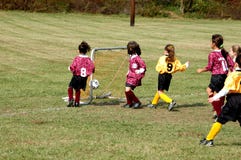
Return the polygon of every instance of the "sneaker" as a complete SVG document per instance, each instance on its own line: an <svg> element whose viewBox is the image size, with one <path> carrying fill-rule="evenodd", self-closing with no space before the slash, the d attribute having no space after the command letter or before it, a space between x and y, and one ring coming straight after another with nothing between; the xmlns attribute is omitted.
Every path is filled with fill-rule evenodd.
<svg viewBox="0 0 241 160"><path fill-rule="evenodd" d="M210 147L214 146L213 140L206 140L206 138L203 138L205 139L200 140L200 145L204 145Z"/></svg>
<svg viewBox="0 0 241 160"><path fill-rule="evenodd" d="M168 109L170 111L172 111L176 104L176 102L174 100L169 104Z"/></svg>
<svg viewBox="0 0 241 160"><path fill-rule="evenodd" d="M212 119L215 119L213 120L217 119L218 116L217 115L213 115Z"/></svg>
<svg viewBox="0 0 241 160"><path fill-rule="evenodd" d="M74 100L70 100L67 106L68 107L73 107L74 105Z"/></svg>
<svg viewBox="0 0 241 160"><path fill-rule="evenodd" d="M141 102L138 102L133 104L133 109L137 109L141 107Z"/></svg>
<svg viewBox="0 0 241 160"><path fill-rule="evenodd" d="M79 102L75 102L74 107L80 107L80 106Z"/></svg>
<svg viewBox="0 0 241 160"><path fill-rule="evenodd" d="M155 108L156 109L157 108L156 105L152 104L147 105L148 108Z"/></svg>
<svg viewBox="0 0 241 160"><path fill-rule="evenodd" d="M125 104L122 106L120 107L127 108L131 108L133 106L130 104Z"/></svg>

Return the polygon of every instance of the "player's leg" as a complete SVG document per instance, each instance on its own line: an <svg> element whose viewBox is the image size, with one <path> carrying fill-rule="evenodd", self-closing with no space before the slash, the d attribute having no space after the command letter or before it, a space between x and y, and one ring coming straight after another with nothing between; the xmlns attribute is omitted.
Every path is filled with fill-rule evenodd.
<svg viewBox="0 0 241 160"><path fill-rule="evenodd" d="M169 103L168 110L171 111L174 107L176 104L176 102L171 98L164 93L164 90L168 91L169 89L170 83L171 85L172 74L165 73L163 74L159 74L158 81L158 92L161 100L162 99L164 102Z"/></svg>
<svg viewBox="0 0 241 160"><path fill-rule="evenodd" d="M219 122L215 122L212 126L207 136L205 137L207 138L202 139L200 142L200 144L211 147L212 146L214 145L213 141L216 136L220 131L222 127L222 124Z"/></svg>
<svg viewBox="0 0 241 160"><path fill-rule="evenodd" d="M67 107L71 107L75 104L72 103L74 103L73 94L73 89L70 85L68 88L68 95L69 101Z"/></svg>
<svg viewBox="0 0 241 160"><path fill-rule="evenodd" d="M172 101L172 99L163 92L165 91L159 90L158 92L160 97L163 101L167 103L171 103Z"/></svg>
<svg viewBox="0 0 241 160"><path fill-rule="evenodd" d="M74 104L73 91L74 78L73 76L69 84L68 91L68 95L69 101L67 107L73 107Z"/></svg>
<svg viewBox="0 0 241 160"><path fill-rule="evenodd" d="M176 102L175 101L164 93L164 91L160 90L158 92L160 97L164 102L169 103L168 109L169 111L173 110L174 106L175 108Z"/></svg>
<svg viewBox="0 0 241 160"><path fill-rule="evenodd" d="M146 107L155 108L156 108L157 103L158 104L160 97L158 91L157 91L151 103L152 104L150 104Z"/></svg>
<svg viewBox="0 0 241 160"><path fill-rule="evenodd" d="M223 125L229 121L231 120L234 121L237 116L237 107L234 106L238 105L237 100L241 99L239 98L241 97L234 98L236 97L231 97L226 103L223 108L221 112L220 116L218 116L217 121L214 123L213 124L209 132L206 137L202 141L201 139L200 144L208 146L213 146L213 141L214 139L221 130Z"/></svg>
<svg viewBox="0 0 241 160"><path fill-rule="evenodd" d="M131 87L126 86L125 91L126 100L126 104L121 107L127 108L131 108L132 106L132 101L130 93L131 89Z"/></svg>
<svg viewBox="0 0 241 160"><path fill-rule="evenodd" d="M211 104L213 108L213 118L216 119L217 117L221 112L221 108L219 107L220 105L219 106L219 101L215 101L211 103ZM212 89L208 87L206 90L207 94L209 98L213 97L215 94L212 90Z"/></svg>
<svg viewBox="0 0 241 160"><path fill-rule="evenodd" d="M75 107L79 107L80 103L79 105L80 99L80 89L76 89L75 92L75 101L74 105Z"/></svg>
<svg viewBox="0 0 241 160"><path fill-rule="evenodd" d="M132 107L135 108L139 108L141 105L141 103L138 98L137 98L132 90L134 90L136 86L132 85L128 83L126 83L125 93L127 102L123 107L128 108Z"/></svg>
<svg viewBox="0 0 241 160"><path fill-rule="evenodd" d="M212 126L206 138L206 140L210 140L209 141L214 139L216 136L220 131L222 127L222 124L219 122L215 122Z"/></svg>
<svg viewBox="0 0 241 160"><path fill-rule="evenodd" d="M133 103L133 108L135 109L140 107L141 106L141 102L140 101L136 96L132 90L130 90L129 93L131 97L131 99Z"/></svg>

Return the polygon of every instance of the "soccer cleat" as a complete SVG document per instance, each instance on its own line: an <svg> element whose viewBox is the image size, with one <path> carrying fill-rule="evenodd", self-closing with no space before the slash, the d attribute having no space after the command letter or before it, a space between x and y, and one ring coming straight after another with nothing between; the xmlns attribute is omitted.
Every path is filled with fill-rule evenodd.
<svg viewBox="0 0 241 160"><path fill-rule="evenodd" d="M157 108L156 105L152 104L147 105L148 108L155 108L156 109Z"/></svg>
<svg viewBox="0 0 241 160"><path fill-rule="evenodd" d="M205 139L200 140L200 145L204 145L210 147L214 146L213 140L206 140L206 138L203 138Z"/></svg>
<svg viewBox="0 0 241 160"><path fill-rule="evenodd" d="M176 104L176 102L174 100L169 104L168 109L170 111L172 111Z"/></svg>
<svg viewBox="0 0 241 160"><path fill-rule="evenodd" d="M120 107L127 108L131 108L133 106L130 104L125 104Z"/></svg>
<svg viewBox="0 0 241 160"><path fill-rule="evenodd" d="M75 102L74 107L80 107L80 104L77 102Z"/></svg>
<svg viewBox="0 0 241 160"><path fill-rule="evenodd" d="M68 107L73 107L74 105L74 100L70 100L67 106Z"/></svg>
<svg viewBox="0 0 241 160"><path fill-rule="evenodd" d="M141 107L141 102L138 102L133 104L133 109L137 109Z"/></svg>
<svg viewBox="0 0 241 160"><path fill-rule="evenodd" d="M217 119L218 116L217 115L213 115L212 119Z"/></svg>

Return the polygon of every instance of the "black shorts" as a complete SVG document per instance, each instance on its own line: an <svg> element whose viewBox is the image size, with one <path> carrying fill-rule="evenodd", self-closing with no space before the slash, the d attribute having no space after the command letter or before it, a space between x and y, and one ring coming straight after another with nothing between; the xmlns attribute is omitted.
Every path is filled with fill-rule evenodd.
<svg viewBox="0 0 241 160"><path fill-rule="evenodd" d="M127 87L129 87L133 90L137 87L131 84L127 83L124 85Z"/></svg>
<svg viewBox="0 0 241 160"><path fill-rule="evenodd" d="M217 75L212 75L211 78L210 83L208 87L214 92L218 92L223 88L225 80L227 76L226 74L219 74Z"/></svg>
<svg viewBox="0 0 241 160"><path fill-rule="evenodd" d="M234 122L238 120L241 127L241 94L228 94L226 100L227 101L223 108L222 109L220 116L219 116L217 121L221 123L222 124L224 124L229 121L234 121Z"/></svg>
<svg viewBox="0 0 241 160"><path fill-rule="evenodd" d="M166 73L162 73L164 74L159 74L158 77L158 90L164 90L168 91L169 90L170 82L171 84L172 74Z"/></svg>
<svg viewBox="0 0 241 160"><path fill-rule="evenodd" d="M85 91L86 87L87 78L89 77L83 77L74 75L71 80L69 84L69 87L71 87L75 89L76 90L77 90L81 89Z"/></svg>

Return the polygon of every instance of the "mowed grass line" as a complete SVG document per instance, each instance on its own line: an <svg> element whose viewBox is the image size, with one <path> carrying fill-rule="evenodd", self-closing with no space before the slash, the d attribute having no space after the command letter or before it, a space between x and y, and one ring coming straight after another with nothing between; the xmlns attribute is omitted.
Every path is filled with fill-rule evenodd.
<svg viewBox="0 0 241 160"><path fill-rule="evenodd" d="M80 14L55 14L15 12L0 11L0 98L0 118L1 122L0 133L0 159L111 159L154 159L169 160L178 159L182 160L195 159L225 159L240 160L240 129L237 123L228 123L217 137L215 141L216 146L212 148L203 147L198 145L200 139L205 136L213 122L211 108L207 101L205 90L211 76L207 73L199 75L195 72L197 68L202 67L207 64L207 56L210 50L209 46L211 34L220 33L225 37L225 48L229 49L232 44L241 44L240 35L240 21L224 20L161 19L137 17L135 27L129 27L129 17L124 15L116 16L111 16ZM154 67L166 43L173 43L176 47L177 55L182 62L189 60L192 66L185 72L175 74L168 94L178 102L178 106L174 112L167 112L166 104L161 103L158 109L154 110L146 108L135 110L124 109L117 105L99 105L98 103L80 108L67 108L61 98L67 94L67 86L71 76L67 69L76 53L77 47L81 40L86 40L93 47L102 47L125 46L129 40L135 40L140 43L143 52L142 56L147 64L147 72L142 87L138 87L135 91L142 101L144 105L149 103L152 99L156 89L157 74ZM127 70L127 65L122 69Z"/></svg>

